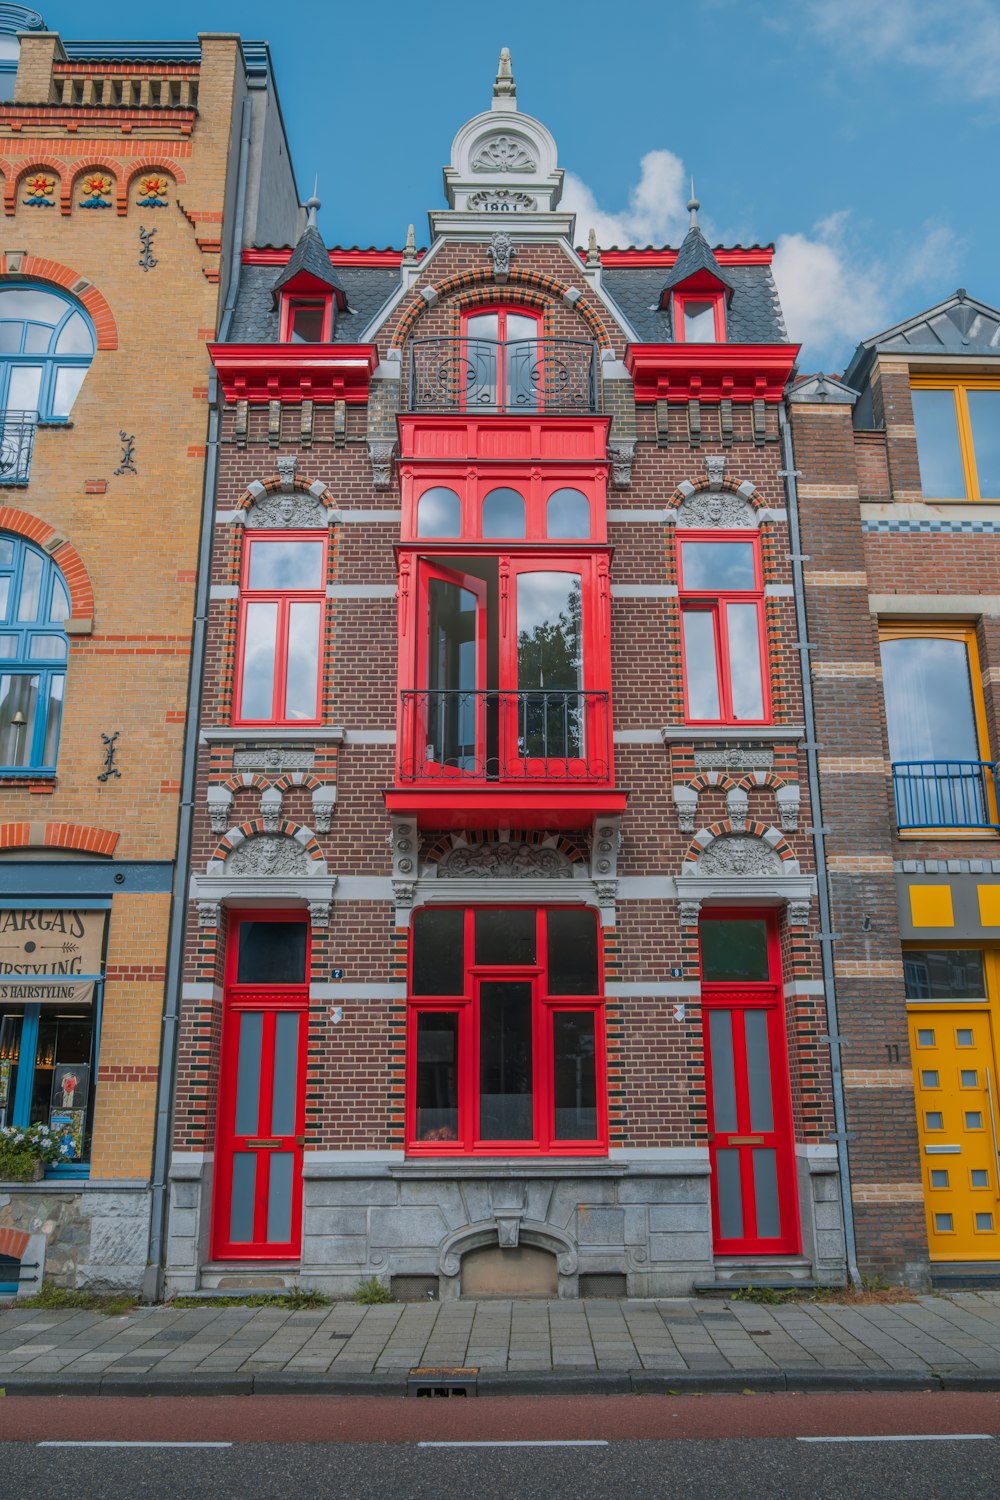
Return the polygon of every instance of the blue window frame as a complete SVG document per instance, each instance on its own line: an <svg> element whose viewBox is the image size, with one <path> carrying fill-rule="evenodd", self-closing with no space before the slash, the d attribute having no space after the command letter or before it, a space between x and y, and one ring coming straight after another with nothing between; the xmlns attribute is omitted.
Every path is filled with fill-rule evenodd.
<svg viewBox="0 0 1000 1500"><path fill-rule="evenodd" d="M0 534L0 775L55 771L58 747L68 645L64 624L71 611L67 586L57 566L41 550L20 538Z"/></svg>
<svg viewBox="0 0 1000 1500"><path fill-rule="evenodd" d="M93 357L96 345L93 325L86 311L73 299L50 288L30 283L8 283L0 287L0 407L6 415L23 412L33 420L67 421Z"/></svg>

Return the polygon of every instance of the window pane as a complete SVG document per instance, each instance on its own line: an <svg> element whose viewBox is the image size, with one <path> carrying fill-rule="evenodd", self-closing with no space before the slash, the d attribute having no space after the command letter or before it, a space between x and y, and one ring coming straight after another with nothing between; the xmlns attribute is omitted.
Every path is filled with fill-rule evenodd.
<svg viewBox="0 0 1000 1500"><path fill-rule="evenodd" d="M967 395L980 497L984 499L1000 499L1000 390L995 389L989 390L967 390Z"/></svg>
<svg viewBox="0 0 1000 1500"><path fill-rule="evenodd" d="M766 922L762 919L703 920L700 935L703 982L745 981L767 981L769 977L769 960Z"/></svg>
<svg viewBox="0 0 1000 1500"><path fill-rule="evenodd" d="M682 616L688 718L694 720L711 720L720 718L720 704L718 687L715 620L710 610L684 610Z"/></svg>
<svg viewBox="0 0 1000 1500"><path fill-rule="evenodd" d="M254 602L246 606L241 705L241 717L245 720L267 720L273 716L274 679L278 606L276 602Z"/></svg>
<svg viewBox="0 0 1000 1500"><path fill-rule="evenodd" d="M29 638L30 642L28 656L30 660L65 660L67 655L67 638L63 636L32 634Z"/></svg>
<svg viewBox="0 0 1000 1500"><path fill-rule="evenodd" d="M0 1125L12 1123L12 1114L17 1085L23 1020L23 1010L14 1010L0 1016Z"/></svg>
<svg viewBox="0 0 1000 1500"><path fill-rule="evenodd" d="M294 1135L296 1126L298 1051L300 1016L292 1011L275 1015L275 1024L271 1129L273 1135Z"/></svg>
<svg viewBox="0 0 1000 1500"><path fill-rule="evenodd" d="M322 541L290 540L286 541L250 541L251 550L248 580L248 588L255 590L280 591L301 591L317 589L323 587L323 553L324 545Z"/></svg>
<svg viewBox="0 0 1000 1500"><path fill-rule="evenodd" d="M61 712L64 694L65 680L62 675L53 675L49 681L48 701L45 708L46 722L43 752L43 765L50 767L55 766L58 744Z"/></svg>
<svg viewBox="0 0 1000 1500"><path fill-rule="evenodd" d="M548 956L548 994L553 995L599 995L597 913L590 909L552 909L547 914Z"/></svg>
<svg viewBox="0 0 1000 1500"><path fill-rule="evenodd" d="M755 604L728 604L727 609L727 623L729 654L730 688L734 720L761 720L764 713L758 610Z"/></svg>
<svg viewBox="0 0 1000 1500"><path fill-rule="evenodd" d="M464 910L456 908L428 908L415 913L411 940L413 952L412 975L412 994L417 995L437 995L446 996L463 995L465 987L464 929Z"/></svg>
<svg viewBox="0 0 1000 1500"><path fill-rule="evenodd" d="M477 769L477 736L478 702L476 697L478 645L477 634L478 600L473 592L447 580L432 578L428 586L428 633L427 698L424 728L424 754L427 760L472 773Z"/></svg>
<svg viewBox="0 0 1000 1500"><path fill-rule="evenodd" d="M92 1113L91 1067L93 1040L93 1019L89 1014L77 1015L53 1014L47 1007L42 1009L36 1046L35 1067L29 1117L30 1122L47 1124L59 1139L60 1161L77 1162L89 1158L89 1117Z"/></svg>
<svg viewBox="0 0 1000 1500"><path fill-rule="evenodd" d="M80 313L75 312L68 319L59 336L56 346L55 352L62 355L89 354L93 353L93 340L88 325Z"/></svg>
<svg viewBox="0 0 1000 1500"><path fill-rule="evenodd" d="M712 343L716 342L715 327L714 302L697 302L685 299L683 303L683 313L685 337L686 342L705 343Z"/></svg>
<svg viewBox="0 0 1000 1500"><path fill-rule="evenodd" d="M768 1132L774 1129L770 1062L768 1042L768 1014L762 1010L746 1010L744 1014L745 1041L750 1109L750 1130Z"/></svg>
<svg viewBox="0 0 1000 1500"><path fill-rule="evenodd" d="M954 391L950 389L915 389L911 391L916 431L921 482L924 498L965 499L966 487L958 431Z"/></svg>
<svg viewBox="0 0 1000 1500"><path fill-rule="evenodd" d="M710 1010L709 1023L713 1101L713 1129L717 1132L735 1131L737 1127L737 1110L733 1040L733 1021L732 1012L724 1010Z"/></svg>
<svg viewBox="0 0 1000 1500"><path fill-rule="evenodd" d="M417 520L417 535L423 537L457 537L461 535L461 503L458 494L446 486L436 486L422 493L418 503Z"/></svg>
<svg viewBox="0 0 1000 1500"><path fill-rule="evenodd" d="M60 576L56 573L53 579L53 585L49 613L49 622L54 623L61 623L70 617L70 606L68 592Z"/></svg>
<svg viewBox="0 0 1000 1500"><path fill-rule="evenodd" d="M754 544L750 542L736 542L732 543L689 541L681 542L683 589L691 591L727 592L753 590L757 587Z"/></svg>
<svg viewBox="0 0 1000 1500"><path fill-rule="evenodd" d="M37 552L25 549L17 618L20 622L32 622L38 619L43 568L43 560Z"/></svg>
<svg viewBox="0 0 1000 1500"><path fill-rule="evenodd" d="M14 559L14 545L13 541L7 538L0 538L0 566L4 567L8 567L12 566Z"/></svg>
<svg viewBox="0 0 1000 1500"><path fill-rule="evenodd" d="M290 343L317 343L323 340L324 307L320 304L293 306L289 323Z"/></svg>
<svg viewBox="0 0 1000 1500"><path fill-rule="evenodd" d="M11 659L17 657L22 637L20 632L0 635L0 658Z"/></svg>
<svg viewBox="0 0 1000 1500"><path fill-rule="evenodd" d="M291 1224L294 1152L268 1152L269 1174L267 1222L267 1239L270 1244L277 1245L287 1243L291 1235Z"/></svg>
<svg viewBox="0 0 1000 1500"><path fill-rule="evenodd" d="M753 1161L757 1236L761 1238L778 1238L781 1232L776 1164L776 1152L773 1148L753 1149Z"/></svg>
<svg viewBox="0 0 1000 1500"><path fill-rule="evenodd" d="M535 319L509 312L506 317L505 380L505 410L536 410L538 405L539 387L543 385L544 375L539 361L537 339L538 325Z"/></svg>
<svg viewBox="0 0 1000 1500"><path fill-rule="evenodd" d="M517 575L518 727L519 754L540 759L577 759L583 755L584 716L582 632L582 585L580 575L560 572L531 572Z"/></svg>
<svg viewBox="0 0 1000 1500"><path fill-rule="evenodd" d="M720 1235L724 1239L740 1239L743 1235L743 1221L739 1151L735 1149L724 1149L716 1151L716 1182L719 1206Z"/></svg>
<svg viewBox="0 0 1000 1500"><path fill-rule="evenodd" d="M13 411L37 412L39 396L42 370L37 366L15 366L11 368L8 390L8 410Z"/></svg>
<svg viewBox="0 0 1000 1500"><path fill-rule="evenodd" d="M429 1012L417 1016L415 1123L416 1140L428 1142L445 1142L458 1140L458 1037L459 1019L457 1014Z"/></svg>
<svg viewBox="0 0 1000 1500"><path fill-rule="evenodd" d="M237 1135L252 1135L258 1130L261 1074L263 1025L263 1014L259 1012L244 1012L239 1015L239 1042L237 1062L237 1083L234 1130Z"/></svg>
<svg viewBox="0 0 1000 1500"><path fill-rule="evenodd" d="M233 1158L230 1224L230 1242L235 1243L247 1243L253 1239L254 1207L257 1152L235 1152Z"/></svg>
<svg viewBox="0 0 1000 1500"><path fill-rule="evenodd" d="M979 760L979 744L974 709L967 646L962 640L915 637L882 641L881 657L890 754L893 761L926 760Z"/></svg>
<svg viewBox="0 0 1000 1500"><path fill-rule="evenodd" d="M29 324L25 326L23 347L24 352L33 354L47 353L52 337L52 329L47 325Z"/></svg>
<svg viewBox="0 0 1000 1500"><path fill-rule="evenodd" d="M57 368L52 403L52 416L57 417L68 417L87 373L87 367L77 366L65 366Z"/></svg>
<svg viewBox="0 0 1000 1500"><path fill-rule="evenodd" d="M291 720L312 720L317 717L318 699L321 605L317 602L292 602L289 607L289 618L285 718Z"/></svg>
<svg viewBox="0 0 1000 1500"><path fill-rule="evenodd" d="M20 353L23 331L23 325L19 322L0 323L0 353Z"/></svg>
<svg viewBox="0 0 1000 1500"><path fill-rule="evenodd" d="M986 992L982 953L975 950L904 950L903 957L906 995L908 999L981 1000L986 998Z"/></svg>
<svg viewBox="0 0 1000 1500"><path fill-rule="evenodd" d="M588 538L590 534L590 507L586 496L575 488L561 488L552 493L548 498L546 510L546 532L549 539L576 538Z"/></svg>
<svg viewBox="0 0 1000 1500"><path fill-rule="evenodd" d="M26 674L15 674L0 676L0 764L11 766L30 765L34 738L34 721L39 680L37 676ZM21 722L14 722L19 714Z"/></svg>
<svg viewBox="0 0 1000 1500"><path fill-rule="evenodd" d="M62 298L34 287L21 286L4 290L0 295L0 316L7 318L16 318L46 323L53 327L59 323L66 311L67 304Z"/></svg>
<svg viewBox="0 0 1000 1500"><path fill-rule="evenodd" d="M479 1015L480 1027L480 1138L484 1140L527 1140L533 1137L532 1026L532 985L522 981L484 981L480 987Z"/></svg>
<svg viewBox="0 0 1000 1500"><path fill-rule="evenodd" d="M305 922L279 922L244 920L239 923L237 983L259 985L282 984L302 984L305 980L306 942L307 931Z"/></svg>
<svg viewBox="0 0 1000 1500"><path fill-rule="evenodd" d="M572 1013L556 1011L552 1014L554 1071L555 1137L561 1140L593 1140L597 1133L596 1024L593 1012Z"/></svg>
<svg viewBox="0 0 1000 1500"><path fill-rule="evenodd" d="M525 503L523 498L516 490L506 487L491 490L483 500L482 521L482 533L484 538L500 537L521 538L525 537Z"/></svg>
<svg viewBox="0 0 1000 1500"><path fill-rule="evenodd" d="M527 908L477 909L474 914L475 950L475 964L533 965L536 960L536 910L532 907Z"/></svg>

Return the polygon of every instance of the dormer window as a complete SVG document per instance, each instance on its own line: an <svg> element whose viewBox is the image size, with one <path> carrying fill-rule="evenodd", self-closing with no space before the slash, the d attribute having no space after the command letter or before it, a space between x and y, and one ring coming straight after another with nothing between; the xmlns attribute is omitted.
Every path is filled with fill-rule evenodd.
<svg viewBox="0 0 1000 1500"><path fill-rule="evenodd" d="M725 342L725 317L722 294L682 294L674 292L675 324L675 341L702 344Z"/></svg>
<svg viewBox="0 0 1000 1500"><path fill-rule="evenodd" d="M298 343L322 343L330 341L332 326L332 296L305 297L286 295L282 299L282 313L281 342Z"/></svg>

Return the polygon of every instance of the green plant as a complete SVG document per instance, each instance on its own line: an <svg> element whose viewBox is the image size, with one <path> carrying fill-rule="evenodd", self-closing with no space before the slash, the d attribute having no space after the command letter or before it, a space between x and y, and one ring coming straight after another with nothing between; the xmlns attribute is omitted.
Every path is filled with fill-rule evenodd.
<svg viewBox="0 0 1000 1500"><path fill-rule="evenodd" d="M360 1282L355 1292L353 1300L359 1305L374 1305L390 1303L394 1300L390 1289L377 1276L373 1275Z"/></svg>
<svg viewBox="0 0 1000 1500"><path fill-rule="evenodd" d="M862 1273L861 1277L862 1289L868 1293L889 1291L889 1284L884 1278L877 1274L870 1276Z"/></svg>
<svg viewBox="0 0 1000 1500"><path fill-rule="evenodd" d="M18 1299L17 1308L41 1308L51 1310L75 1309L100 1312L110 1316L120 1316L132 1310L137 1304L137 1295L127 1292L101 1293L61 1287L46 1280L38 1294Z"/></svg>
<svg viewBox="0 0 1000 1500"><path fill-rule="evenodd" d="M278 1307L293 1311L330 1306L331 1299L317 1291L294 1288L287 1292L235 1294L209 1298L205 1297L179 1295L170 1300L169 1305L174 1308L212 1308L240 1306L257 1308L262 1307Z"/></svg>
<svg viewBox="0 0 1000 1500"><path fill-rule="evenodd" d="M32 1124L25 1127L9 1126L0 1126L0 1180L29 1181L33 1177L36 1162L49 1163L59 1159L60 1151L58 1141L46 1124Z"/></svg>
<svg viewBox="0 0 1000 1500"><path fill-rule="evenodd" d="M782 1303L789 1294L767 1286L755 1287L751 1285L734 1290L730 1297L730 1301L748 1302L763 1305L773 1305Z"/></svg>

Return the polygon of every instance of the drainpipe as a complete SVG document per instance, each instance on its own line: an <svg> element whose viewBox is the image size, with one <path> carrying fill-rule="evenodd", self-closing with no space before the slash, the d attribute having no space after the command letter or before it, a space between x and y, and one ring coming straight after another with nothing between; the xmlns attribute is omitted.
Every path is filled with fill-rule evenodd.
<svg viewBox="0 0 1000 1500"><path fill-rule="evenodd" d="M822 810L806 614L796 479L792 434L783 404L778 407L784 459L783 475L788 511L797 634L801 655L801 672L806 740L807 775L814 826L812 830L816 862L820 932L817 936L820 946L832 1080L836 1143L845 1234L847 1269L852 1284L859 1288L863 1283L857 1264L855 1229L851 1189L841 1049L844 1041L839 1031L834 970L828 872Z"/></svg>
<svg viewBox="0 0 1000 1500"><path fill-rule="evenodd" d="M185 723L177 845L167 960L151 1187L151 1214L148 1262L143 1288L144 1299L160 1301L163 1289L163 1264L167 1203L167 1172L169 1163L181 985L191 855L198 744L205 657L211 555L214 537L215 503L219 462L220 419L217 376L213 365L209 375L209 413L190 672ZM232 243L232 256L225 303L216 338L224 343L233 314L239 284L251 129L251 99L248 93L243 100Z"/></svg>

